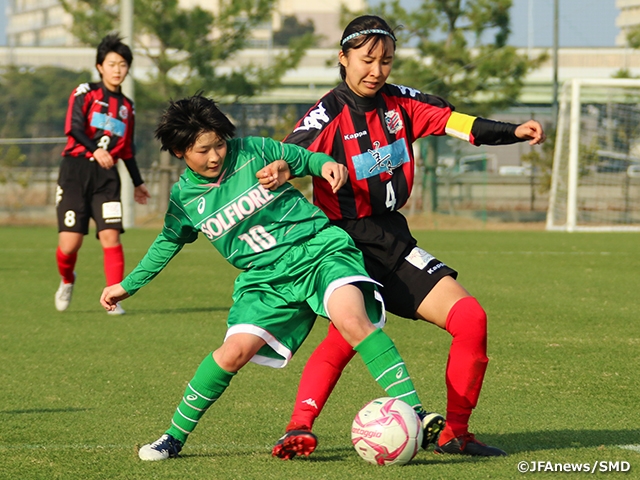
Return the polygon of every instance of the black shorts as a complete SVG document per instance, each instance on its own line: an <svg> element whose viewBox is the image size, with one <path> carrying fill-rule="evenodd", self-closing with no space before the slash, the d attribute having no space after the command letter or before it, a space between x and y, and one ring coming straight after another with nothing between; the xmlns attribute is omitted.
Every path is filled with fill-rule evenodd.
<svg viewBox="0 0 640 480"><path fill-rule="evenodd" d="M417 242L412 236L404 216L398 212L391 213L354 220L333 221L333 223L347 231L363 254L366 269L371 277L383 285L380 290L385 302L386 309L393 314L406 318L415 319L417 309L427 295L441 279L448 275L457 278L458 273L428 253L417 246Z"/></svg>
<svg viewBox="0 0 640 480"><path fill-rule="evenodd" d="M76 232L86 235L89 231L89 221L92 217L96 224L98 232L107 229L115 229L124 233L122 225L122 208L120 195L121 187L120 178L116 167L107 170L101 167L97 162L81 157L63 157L60 167L58 183L56 190L56 206L59 232Z"/></svg>

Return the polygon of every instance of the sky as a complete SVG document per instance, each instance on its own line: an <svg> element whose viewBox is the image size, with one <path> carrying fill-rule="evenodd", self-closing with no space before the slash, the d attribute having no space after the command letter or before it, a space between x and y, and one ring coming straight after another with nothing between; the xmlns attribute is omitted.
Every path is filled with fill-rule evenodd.
<svg viewBox="0 0 640 480"><path fill-rule="evenodd" d="M618 14L618 10L615 6L615 0L559 0L559 47L615 47L615 38L619 31L615 24L615 20ZM508 43L518 47L551 47L553 43L553 12L554 0L512 0L511 17L511 34ZM401 4L408 9L416 8L422 1L418 0L401 0ZM377 5L382 0L370 0L369 5ZM533 5L531 22L529 18L529 4Z"/></svg>
<svg viewBox="0 0 640 480"><path fill-rule="evenodd" d="M559 0L559 47L615 47L615 38L618 32L615 22L618 11L615 5L615 0ZM551 47L553 42L553 8L554 0L513 0L513 5L511 10L512 32L509 41L511 45L522 47ZM5 7L8 0L0 0L0 45L6 45L5 16ZM421 0L400 0L407 9L415 8ZM530 22L529 15L529 4L533 5L533 11ZM378 4L381 0L369 0L370 5Z"/></svg>

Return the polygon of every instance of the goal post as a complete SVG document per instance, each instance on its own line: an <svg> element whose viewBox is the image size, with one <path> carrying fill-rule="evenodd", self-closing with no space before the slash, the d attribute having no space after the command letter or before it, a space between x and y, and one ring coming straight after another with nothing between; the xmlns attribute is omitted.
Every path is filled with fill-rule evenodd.
<svg viewBox="0 0 640 480"><path fill-rule="evenodd" d="M570 231L640 231L640 79L572 79L562 86L553 162L551 186L546 223L547 230Z"/></svg>

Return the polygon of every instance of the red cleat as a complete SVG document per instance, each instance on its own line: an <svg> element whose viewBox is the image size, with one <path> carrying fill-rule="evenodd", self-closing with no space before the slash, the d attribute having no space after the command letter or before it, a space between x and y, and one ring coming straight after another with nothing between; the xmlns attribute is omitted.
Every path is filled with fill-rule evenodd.
<svg viewBox="0 0 640 480"><path fill-rule="evenodd" d="M291 430L278 440L272 451L272 456L287 460L291 459L296 456L301 455L308 456L316 449L318 441L316 435L309 430Z"/></svg>

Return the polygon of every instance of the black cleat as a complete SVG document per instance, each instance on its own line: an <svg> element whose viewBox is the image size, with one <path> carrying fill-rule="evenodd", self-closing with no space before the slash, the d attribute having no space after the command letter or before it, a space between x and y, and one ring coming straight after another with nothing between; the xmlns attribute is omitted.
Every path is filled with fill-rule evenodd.
<svg viewBox="0 0 640 480"><path fill-rule="evenodd" d="M488 446L476 440L473 434L467 432L467 434L456 437L443 445L437 445L435 449L435 453L440 454L457 454L475 456L507 456L507 453L496 447Z"/></svg>

